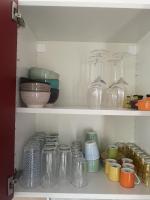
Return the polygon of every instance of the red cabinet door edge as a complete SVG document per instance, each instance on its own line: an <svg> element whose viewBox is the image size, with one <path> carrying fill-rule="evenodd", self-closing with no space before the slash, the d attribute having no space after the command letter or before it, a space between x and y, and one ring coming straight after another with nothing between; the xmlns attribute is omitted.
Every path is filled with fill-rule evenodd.
<svg viewBox="0 0 150 200"><path fill-rule="evenodd" d="M17 26L16 22L12 21L11 16L11 8L12 0L0 0L0 200L9 200L13 197L7 195L8 182L7 184L8 177L13 176L14 170L14 149L15 127L15 101L16 79L16 59L17 37Z"/></svg>

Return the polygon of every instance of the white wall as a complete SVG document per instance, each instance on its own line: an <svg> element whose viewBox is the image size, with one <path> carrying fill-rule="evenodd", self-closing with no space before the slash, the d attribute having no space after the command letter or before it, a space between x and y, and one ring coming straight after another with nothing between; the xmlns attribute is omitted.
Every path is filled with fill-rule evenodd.
<svg viewBox="0 0 150 200"><path fill-rule="evenodd" d="M139 40L138 47L137 66L136 87L136 92L139 94L149 94L150 92L150 31L140 42ZM137 144L138 144L149 153L150 153L150 118L142 117L144 118L137 118L136 121L135 126L136 124L135 133L135 137Z"/></svg>

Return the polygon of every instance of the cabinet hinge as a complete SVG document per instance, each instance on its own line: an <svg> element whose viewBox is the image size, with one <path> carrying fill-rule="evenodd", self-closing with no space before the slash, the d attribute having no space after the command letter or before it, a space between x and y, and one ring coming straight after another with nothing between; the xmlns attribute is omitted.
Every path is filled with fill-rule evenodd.
<svg viewBox="0 0 150 200"><path fill-rule="evenodd" d="M14 175L14 176L9 177L8 180L8 196L12 195L14 192L14 186L16 182L17 184L17 182L20 177L22 173L22 171L20 170L16 170L15 168Z"/></svg>
<svg viewBox="0 0 150 200"><path fill-rule="evenodd" d="M8 180L8 196L12 195L14 192L14 185L15 183L13 175L12 177L9 177Z"/></svg>
<svg viewBox="0 0 150 200"><path fill-rule="evenodd" d="M13 20L17 23L18 27L25 27L25 22L20 12L19 12L17 3L14 1L12 1L12 20Z"/></svg>

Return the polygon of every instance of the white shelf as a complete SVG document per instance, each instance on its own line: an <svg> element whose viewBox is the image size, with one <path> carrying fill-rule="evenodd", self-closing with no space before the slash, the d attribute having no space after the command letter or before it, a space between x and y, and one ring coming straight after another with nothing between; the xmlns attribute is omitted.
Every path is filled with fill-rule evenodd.
<svg viewBox="0 0 150 200"><path fill-rule="evenodd" d="M58 0L60 1L52 0L19 0L19 4L21 5L28 6L26 5L35 6L70 6L87 7L99 7L122 8L150 8L150 4L149 0Z"/></svg>
<svg viewBox="0 0 150 200"><path fill-rule="evenodd" d="M60 185L57 185L52 188L47 189L47 190L41 187L36 188L31 190L22 188L20 185L17 185L15 189L15 197L33 197L38 198L36 197L55 198L71 198L78 199L76 198L83 199L118 199L125 200L123 199L145 200L149 200L150 198L150 188L145 187L143 184L138 185L131 189L127 189L120 186L119 183L109 181L103 172L102 170L101 172L97 173L89 174L89 184L85 187L80 189L76 188L67 182L64 183Z"/></svg>
<svg viewBox="0 0 150 200"><path fill-rule="evenodd" d="M16 110L17 113L21 113L42 114L55 114L72 115L99 115L116 116L150 116L150 111L140 111L136 110L122 109L115 110L107 109L103 109L95 110L97 109L92 109L77 107L63 107L43 108L33 108L17 107Z"/></svg>

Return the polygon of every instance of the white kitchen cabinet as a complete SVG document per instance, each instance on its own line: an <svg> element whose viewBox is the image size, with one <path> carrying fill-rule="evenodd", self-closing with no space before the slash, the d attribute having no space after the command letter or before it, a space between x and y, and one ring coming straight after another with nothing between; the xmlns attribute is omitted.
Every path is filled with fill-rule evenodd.
<svg viewBox="0 0 150 200"><path fill-rule="evenodd" d="M150 93L150 58L149 54L150 50L150 5L148 1L139 1L139 3L122 1L98 2L82 2L82 4L72 1L61 2L49 1L40 1L20 0L20 10L26 22L26 27L18 29L17 79L21 76L26 76L28 69L32 66L36 66L48 68L57 72L60 74L60 94L56 105L50 108L24 108L20 107L18 88L17 83L16 114L16 122L15 167L20 169L23 144L35 131L58 132L61 141L69 144L72 140L79 139L83 142L85 133L89 129L95 130L98 134L101 150L105 148L108 144L119 141L124 142L134 142L150 154L150 148L149 144L150 138L150 111L135 111L122 109L120 110L111 110L109 109L95 110L88 109L86 105L86 96L88 67L87 60L90 51L96 49L107 49L112 51L127 52L131 54L126 60L124 78L129 84L129 94L146 94ZM96 174L89 174L89 183L87 187L78 190L68 183L46 190L40 187L32 190L27 190L16 184L15 198L28 197L38 198L89 199L150 199L150 189L141 184L133 189L129 190L121 188L118 184L108 181L102 171ZM110 69L105 68L105 80L110 84Z"/></svg>
<svg viewBox="0 0 150 200"><path fill-rule="evenodd" d="M47 200L44 198L32 198L28 197L30 198L24 197L26 198L22 197L24 198L20 197L17 197L19 198L15 198L12 200Z"/></svg>

